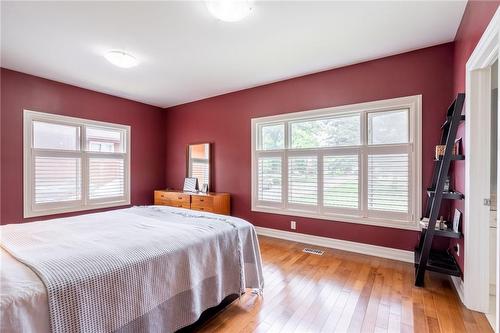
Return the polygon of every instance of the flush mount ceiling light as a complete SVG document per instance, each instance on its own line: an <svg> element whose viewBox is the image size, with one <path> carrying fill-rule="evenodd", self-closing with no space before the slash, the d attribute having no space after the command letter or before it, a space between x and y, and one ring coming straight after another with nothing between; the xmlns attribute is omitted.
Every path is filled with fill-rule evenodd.
<svg viewBox="0 0 500 333"><path fill-rule="evenodd" d="M207 0L206 5L211 14L218 19L227 22L234 22L242 20L250 14L253 8L253 1L249 0Z"/></svg>
<svg viewBox="0 0 500 333"><path fill-rule="evenodd" d="M113 51L108 51L104 56L109 62L116 66L123 68L130 68L136 66L138 63L138 61L135 57L130 54L123 51L117 50L111 50Z"/></svg>

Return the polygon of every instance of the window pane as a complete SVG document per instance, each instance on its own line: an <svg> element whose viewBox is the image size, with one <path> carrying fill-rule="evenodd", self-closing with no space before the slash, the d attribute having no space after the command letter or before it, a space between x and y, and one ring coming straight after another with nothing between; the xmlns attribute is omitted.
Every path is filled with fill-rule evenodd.
<svg viewBox="0 0 500 333"><path fill-rule="evenodd" d="M291 123L290 132L291 130L291 148L304 148L327 147L339 146L360 145L360 115L352 115L350 116L338 117L326 119L311 120Z"/></svg>
<svg viewBox="0 0 500 333"><path fill-rule="evenodd" d="M409 140L409 135L408 131L409 127L408 118L408 109L402 110L383 112L368 113L368 144L384 144L407 143Z"/></svg>
<svg viewBox="0 0 500 333"><path fill-rule="evenodd" d="M358 155L345 155L343 156L325 156L323 164L324 173L323 177L324 187L324 192L323 196L324 206L329 207L337 207L359 209L359 170Z"/></svg>
<svg viewBox="0 0 500 333"><path fill-rule="evenodd" d="M79 127L35 121L33 123L33 142L34 148L50 149L73 150L79 150Z"/></svg>
<svg viewBox="0 0 500 333"><path fill-rule="evenodd" d="M408 212L409 169L409 161L408 154L388 154L384 155L368 155L368 209L375 210L401 212Z"/></svg>
<svg viewBox="0 0 500 333"><path fill-rule="evenodd" d="M115 158L95 158L91 157L89 160L89 199L98 199L114 197L121 197L125 194L124 183L125 177L124 160Z"/></svg>
<svg viewBox="0 0 500 333"><path fill-rule="evenodd" d="M124 148L122 136L122 131L113 129L96 127L86 127L86 136L88 151L97 152L124 152Z"/></svg>
<svg viewBox="0 0 500 333"><path fill-rule="evenodd" d="M282 164L281 157L262 157L258 159L258 200L265 201L278 202L282 202Z"/></svg>
<svg viewBox="0 0 500 333"><path fill-rule="evenodd" d="M76 157L46 157L36 156L34 163L35 185L34 192L36 204L44 203L57 202L72 201L81 199L81 167L80 158Z"/></svg>
<svg viewBox="0 0 500 333"><path fill-rule="evenodd" d="M284 124L277 124L273 125L262 126L261 131L261 135L262 145L261 149L263 150L284 149Z"/></svg>
<svg viewBox="0 0 500 333"><path fill-rule="evenodd" d="M315 156L311 157L289 157L288 164L288 180L289 184L288 189L288 202L293 203L309 205L317 205L317 159Z"/></svg>

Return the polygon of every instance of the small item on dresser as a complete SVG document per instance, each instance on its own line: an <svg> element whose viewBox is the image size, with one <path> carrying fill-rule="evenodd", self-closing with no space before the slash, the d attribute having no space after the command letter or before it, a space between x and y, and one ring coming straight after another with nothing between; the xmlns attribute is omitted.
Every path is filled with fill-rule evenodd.
<svg viewBox="0 0 500 333"><path fill-rule="evenodd" d="M204 193L208 193L208 184L206 183L205 182L202 186L201 192Z"/></svg>
<svg viewBox="0 0 500 333"><path fill-rule="evenodd" d="M184 182L183 191L186 192L197 192L198 190L198 179L194 177L186 177Z"/></svg>

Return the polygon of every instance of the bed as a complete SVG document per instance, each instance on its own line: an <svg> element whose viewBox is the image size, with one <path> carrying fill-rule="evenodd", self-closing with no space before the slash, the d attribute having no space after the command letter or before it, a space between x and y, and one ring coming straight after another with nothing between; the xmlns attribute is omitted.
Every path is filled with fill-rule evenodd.
<svg viewBox="0 0 500 333"><path fill-rule="evenodd" d="M13 332L120 332L172 332L195 322L204 310L217 305L228 295L243 293L248 287L262 291L263 283L260 253L255 230L251 224L239 218L164 206L144 206L37 222L1 226L1 246L0 331L4 333Z"/></svg>

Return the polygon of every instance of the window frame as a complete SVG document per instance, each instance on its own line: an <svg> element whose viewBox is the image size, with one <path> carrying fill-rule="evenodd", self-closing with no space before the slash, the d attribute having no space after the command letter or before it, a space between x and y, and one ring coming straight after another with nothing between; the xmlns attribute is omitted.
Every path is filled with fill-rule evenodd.
<svg viewBox="0 0 500 333"><path fill-rule="evenodd" d="M422 211L422 95L416 95L306 111L295 112L251 119L251 211L335 221L411 230L420 230L419 221ZM368 205L366 201L368 184L368 155L370 151L380 155L389 150L393 155L399 151L408 152L409 160L409 181L408 195L409 213L401 213L385 211L367 210ZM322 118L328 118L351 114L360 114L360 144L352 146L340 146L320 148L291 148L291 134L289 129L292 122ZM359 211L354 209L327 207L323 206L323 156L338 155L346 155L351 153L358 154L359 206ZM318 170L318 205L313 209L302 209L296 205L288 205L288 156L307 155L316 154ZM368 114L375 112L394 111L399 109L408 109L408 143L386 144L368 144ZM257 164L259 156L280 156L282 167L282 203L269 203L258 200L258 171ZM284 124L285 149L267 150L259 150L261 142L261 130L263 126L280 124Z"/></svg>
<svg viewBox="0 0 500 333"><path fill-rule="evenodd" d="M24 218L73 212L130 205L130 193L131 127L127 125L97 121L23 109L23 208ZM80 200L55 202L40 204L35 203L35 192L34 157L41 154L48 156L71 156L80 157L80 166L81 196ZM93 157L115 158L124 159L124 195L119 197L96 199L89 199L89 159ZM71 150L34 148L33 123L37 121L72 126L79 128L78 150ZM100 127L120 131L125 149L121 152L96 152L88 150L85 127Z"/></svg>

